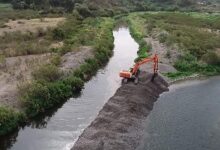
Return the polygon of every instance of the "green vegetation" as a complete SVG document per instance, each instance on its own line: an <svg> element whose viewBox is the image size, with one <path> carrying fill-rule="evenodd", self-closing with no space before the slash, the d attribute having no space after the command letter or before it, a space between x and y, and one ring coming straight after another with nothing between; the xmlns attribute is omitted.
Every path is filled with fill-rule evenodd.
<svg viewBox="0 0 220 150"><path fill-rule="evenodd" d="M57 40L52 38L51 35L53 31L52 28L42 28L38 27L35 32L33 29L27 29L27 31L5 32L0 33L1 38L0 43L0 50L1 48L0 54L5 56L6 57L19 56L23 55L38 54L46 53L50 52L50 50L47 46L58 41ZM32 10L21 10L5 9L11 5L5 4L0 4L0 29L2 30L5 29L11 30L9 29L12 28L5 24L6 23L10 20L25 19L29 20L31 19L38 18L45 17L45 15L39 13L39 12ZM61 15L53 14L47 14L47 17L56 17ZM25 24L25 22L21 21L17 21L18 24ZM1 9L4 5L4 9Z"/></svg>
<svg viewBox="0 0 220 150"><path fill-rule="evenodd" d="M1 107L0 108L0 135L2 135L6 134L15 128L17 128L20 123L24 121L24 116L25 118L24 114L17 112L9 108Z"/></svg>
<svg viewBox="0 0 220 150"><path fill-rule="evenodd" d="M57 80L61 77L61 73L59 71L58 67L52 64L47 64L42 66L41 66L32 72L32 76L33 76L35 80L43 81L48 82L52 82Z"/></svg>
<svg viewBox="0 0 220 150"><path fill-rule="evenodd" d="M1 41L0 40L0 45L1 53L7 57L18 56L34 54L38 54L47 53L51 51L48 47L48 45L49 45L56 42L56 40L51 39L50 36L50 29L44 31L43 29L39 28L37 32L32 32L22 33L18 31L4 34Z"/></svg>
<svg viewBox="0 0 220 150"><path fill-rule="evenodd" d="M211 0L209 0L202 6L199 5L196 0L153 0L155 1L149 0L137 0L139 1L131 0L110 0L112 1L106 0L30 0L7 0L3 2L11 2L13 8L18 9L29 9L40 10L43 14L50 13L64 13L66 12L71 13L74 11L84 17L95 16L103 16L103 17L116 15L121 13L125 13L133 11L174 11L178 10L187 11L195 11L202 10L203 7L207 7L214 8L215 6L211 4L219 3L218 1L214 2Z"/></svg>
<svg viewBox="0 0 220 150"><path fill-rule="evenodd" d="M65 101L70 97L76 94L78 94L83 87L85 81L86 81L93 75L94 75L100 66L104 65L112 54L113 44L113 36L112 32L114 25L114 20L110 18L84 18L74 15L66 15L67 19L65 23L59 24L59 26L53 29L49 27L47 30L39 29L35 32L30 31L22 33L22 32L5 33L0 42L0 47L1 51L0 56L0 61L4 63L5 57L20 56L32 54L53 53L48 63L35 68L32 73L33 81L18 85L20 101L22 101L24 108L24 116L28 118L33 117ZM93 48L95 57L91 59L87 59L86 62L73 72L64 75L58 68L61 61L61 56L68 52L80 49L81 46L89 46ZM18 126L23 120L19 113L17 113L10 109L1 109L11 115L4 116L4 120L1 120L2 132L0 127L0 135L6 134ZM3 23L7 22L13 15L16 18L27 18L26 13L30 12L28 19L37 17L40 14L30 10L17 10L15 11L8 11L8 13L0 14L0 17L4 18ZM64 46L52 48L48 48L49 44L62 42ZM16 16L14 12L22 12L20 16Z"/></svg>
<svg viewBox="0 0 220 150"><path fill-rule="evenodd" d="M40 113L45 112L45 110L49 109L66 100L76 92L80 90L83 86L83 82L81 79L73 77L69 77L62 80L58 80L55 82L43 82L35 81L31 83L23 85L20 88L21 98L23 102L25 105L25 112L28 117L32 117L37 115Z"/></svg>
<svg viewBox="0 0 220 150"><path fill-rule="evenodd" d="M59 62L59 58L55 58L54 65L53 63L44 65L38 68L33 72L33 76L35 80L33 82L24 84L19 86L20 92L20 97L25 106L25 112L28 117L32 117L66 100L81 90L85 81L95 74L99 67L107 62L112 53L113 45L113 37L112 33L113 25L113 20L109 18L100 18L94 19L88 18L82 21L78 21L73 18L72 17L73 21L70 18L71 24L76 24L75 28L69 28L70 22L68 22L62 26L62 31L58 32L64 32L65 37L62 37L64 41L65 45L68 45L68 47L74 47L82 45L89 45L93 47L95 54L95 58L91 59L87 59L86 62L73 72L65 76L60 73L57 67L57 62ZM58 31L61 27L57 29ZM58 49L58 53L60 52Z"/></svg>
<svg viewBox="0 0 220 150"><path fill-rule="evenodd" d="M199 62L196 57L190 54L186 54L177 61L174 65L174 67L179 71L175 73L168 73L167 76L174 79L177 78L187 76L189 76L196 73L199 74L209 76L213 75L217 75L220 74L220 57L216 58L219 59L214 64L204 63ZM215 54L214 56L216 56Z"/></svg>
<svg viewBox="0 0 220 150"><path fill-rule="evenodd" d="M130 23L132 33L134 37L140 41L145 37L149 35L155 36L159 39L161 43L164 43L168 46L178 45L179 49L183 55L178 59L174 65L178 72L176 73L171 73L167 74L169 77L174 78L182 76L187 76L196 73L204 75L215 75L220 73L220 57L217 50L220 46L220 35L217 33L220 28L220 15L216 14L190 13L177 13L161 12L159 13L133 13L128 16Z"/></svg>
<svg viewBox="0 0 220 150"><path fill-rule="evenodd" d="M131 15L130 14L127 18L130 29L130 31L132 36L136 41L139 45L139 47L138 56L139 56L136 61L140 59L145 58L148 56L147 53L148 52L151 50L151 46L147 44L147 43L144 39L145 35L147 34L146 31L147 30L144 30L143 26L145 22L142 21L144 20L139 20L138 18L134 17Z"/></svg>
<svg viewBox="0 0 220 150"><path fill-rule="evenodd" d="M111 3L107 0L15 0L0 0L3 4L0 3L0 28L6 28L5 23L10 20L48 17L67 16L67 21L54 29L49 28L46 30L40 28L35 32L30 31L23 33L19 32L5 33L0 42L0 64L5 61L6 57L34 54L53 53L53 56L49 62L35 69L32 73L33 77L33 81L19 85L19 96L24 105L24 113L20 113L8 108L0 108L0 135L6 134L15 128L23 121L27 118L35 116L65 101L70 97L77 93L83 88L84 82L88 80L100 67L106 63L112 54L113 44L113 38L112 31L114 24L114 19L103 17L112 17L116 15L122 16L128 22L132 36L140 45L138 53L140 59L147 57L147 52L151 51L151 46L145 42L144 38L149 35L155 36L163 43L169 46L178 45L179 49L183 54L174 65L179 72L166 74L171 78L186 76L196 73L207 75L214 75L220 73L220 56L217 54L220 47L220 35L217 33L220 29L220 17L218 13L209 14L201 13L177 13L161 12L135 13L127 14L132 11L174 11L178 10L185 11L197 11L198 8L195 0L155 0L157 1L143 0L138 1L132 0L112 0ZM61 56L68 52L75 50L81 46L89 46L93 48L95 57L89 59L77 69L67 74L63 74L58 68L61 61ZM48 45L62 41L63 46L59 47L48 48ZM17 9L13 11L12 7ZM41 19L42 23L45 20ZM172 55L166 54L170 57Z"/></svg>
<svg viewBox="0 0 220 150"><path fill-rule="evenodd" d="M2 7L6 5L5 4L1 4L0 2L0 28L5 27L4 24L10 20L10 19L13 20L17 19L26 18L26 19L39 17L39 14L36 12L32 10L16 10L16 11L12 9L6 8L8 7ZM8 6L7 4L6 6Z"/></svg>
<svg viewBox="0 0 220 150"><path fill-rule="evenodd" d="M5 10L3 11L12 10L12 5L10 4L0 3L0 10Z"/></svg>

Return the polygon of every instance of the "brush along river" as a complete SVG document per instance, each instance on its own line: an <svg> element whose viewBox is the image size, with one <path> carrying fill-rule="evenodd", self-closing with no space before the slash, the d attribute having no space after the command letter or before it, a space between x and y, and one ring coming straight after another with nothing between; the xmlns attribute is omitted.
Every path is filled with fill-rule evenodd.
<svg viewBox="0 0 220 150"><path fill-rule="evenodd" d="M89 81L85 85L79 97L70 99L63 105L59 109L53 110L46 115L47 116L42 116L34 121L29 125L7 137L0 140L0 149L25 150L64 150L69 149L73 146L74 142L85 128L86 128L97 115L100 110L106 102L115 92L119 88L121 83L121 79L119 77L119 72L123 69L127 69L133 65L134 60L137 56L138 44L134 41L129 32L128 28L119 28L113 32L114 36L114 44L115 46L113 55L109 62L105 68L99 70L97 74Z"/></svg>
<svg viewBox="0 0 220 150"><path fill-rule="evenodd" d="M115 92L120 87L121 79L117 76L120 70L129 68L132 64L137 55L138 45L131 37L127 28L120 28L114 31L115 45L114 54L105 68L99 70L96 76L93 77L90 81L85 84L85 87L79 97L69 99L65 104L54 110L52 110L47 114L36 119L28 125L16 132L4 138L0 138L0 149L25 150L68 150L72 148L78 137L82 132L95 118L103 106L107 101ZM154 108L146 120L145 126L144 137L138 149L139 150L161 150L165 149L170 150L186 150L190 149L199 150L218 150L220 146L219 142L220 136L220 81L220 77L215 77L210 79L202 81L188 81L180 84L172 85L170 88L170 92L164 93L155 104Z"/></svg>

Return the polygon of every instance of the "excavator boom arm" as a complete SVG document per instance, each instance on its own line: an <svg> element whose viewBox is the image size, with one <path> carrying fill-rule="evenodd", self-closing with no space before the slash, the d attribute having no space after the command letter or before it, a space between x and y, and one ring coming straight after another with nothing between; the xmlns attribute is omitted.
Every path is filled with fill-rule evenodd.
<svg viewBox="0 0 220 150"><path fill-rule="evenodd" d="M144 64L152 61L153 63L154 61L154 73L156 73L158 69L158 57L156 53L155 56L151 58L146 58L136 63L133 68L132 73L132 74L136 74L136 73L142 64Z"/></svg>
<svg viewBox="0 0 220 150"><path fill-rule="evenodd" d="M154 63L153 66L154 75L157 74L158 68L158 57L156 53L154 56L150 58L146 58L136 63L130 71L124 71L126 70L121 71L119 75L121 76L119 77L122 77L127 80L127 79L131 79L133 77L137 78L136 77L138 74L137 73L141 65L149 62L153 62Z"/></svg>

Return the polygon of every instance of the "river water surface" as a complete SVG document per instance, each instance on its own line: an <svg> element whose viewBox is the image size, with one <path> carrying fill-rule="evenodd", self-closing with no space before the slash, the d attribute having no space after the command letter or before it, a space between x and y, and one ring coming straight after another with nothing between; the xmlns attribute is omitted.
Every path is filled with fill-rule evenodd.
<svg viewBox="0 0 220 150"><path fill-rule="evenodd" d="M120 70L129 68L132 64L137 55L138 45L131 37L127 28L120 28L113 32L115 40L114 54L105 68L99 70L96 76L86 83L84 89L79 97L69 99L66 103L55 110L53 110L46 115L34 120L31 124L26 126L13 134L0 140L0 149L23 150L69 150L82 132L95 118L105 103L115 92L119 88L121 81L118 75ZM207 80L197 81L189 81L171 86L170 91L161 95L161 96L155 104L154 108L146 121L145 137L138 150L220 150L220 77L215 77Z"/></svg>
<svg viewBox="0 0 220 150"><path fill-rule="evenodd" d="M105 68L99 70L97 74L90 81L86 83L84 88L80 96L76 98L72 98L68 100L65 104L55 111L50 112L48 115L32 122L29 126L26 126L15 133L1 140L0 145L1 143L0 149L23 150L67 150L71 148L78 137L85 128L94 120L98 113L109 98L114 95L114 94L119 87L121 83L121 79L119 77L119 72L123 69L127 69L133 65L134 60L137 56L138 44L134 41L130 35L128 28L122 28L124 27L118 29L113 32L115 40L114 41L115 48L114 49L114 54Z"/></svg>
<svg viewBox="0 0 220 150"><path fill-rule="evenodd" d="M215 77L210 79L197 81L189 81L179 84L174 85L170 87L170 91L161 95L161 96L155 104L154 108L146 121L145 137L143 142L140 146L138 150L220 150L220 77Z"/></svg>

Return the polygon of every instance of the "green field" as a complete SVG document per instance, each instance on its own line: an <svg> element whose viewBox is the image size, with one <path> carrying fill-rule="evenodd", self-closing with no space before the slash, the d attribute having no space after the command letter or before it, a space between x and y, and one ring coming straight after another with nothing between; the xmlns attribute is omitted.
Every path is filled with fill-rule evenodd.
<svg viewBox="0 0 220 150"><path fill-rule="evenodd" d="M178 50L183 54L179 60L175 62L174 66L179 71L176 73L169 73L168 76L174 78L181 76L190 75L196 73L207 75L214 75L220 73L220 57L218 51L220 47L220 36L219 32L220 28L220 15L217 13L212 14L204 13L196 13L164 12L158 12L150 13L131 13L128 17L131 27L134 31L133 32L137 38L142 38L150 36L155 36L160 42L166 44L169 48L169 46L178 45Z"/></svg>
<svg viewBox="0 0 220 150"><path fill-rule="evenodd" d="M12 8L11 4L6 4L0 3L0 10L3 11L12 10Z"/></svg>
<svg viewBox="0 0 220 150"><path fill-rule="evenodd" d="M113 0L111 4L106 0L101 0L97 5L92 0L85 3L82 1L76 4L74 0L69 6L66 3L71 1L65 1L65 5L59 0L59 8L43 2L35 5L35 3L30 4L28 0L24 0L26 6L17 5L17 9L14 10L10 4L0 4L0 30L8 27L4 24L10 20L27 19L39 18L43 22L45 17L65 17L66 21L60 24L55 28L48 28L44 32L40 27L37 32L29 31L23 33L19 32L6 33L2 37L0 44L0 64L5 62L6 57L11 57L50 53L54 54L47 64L41 64L32 71L32 81L18 85L19 99L23 105L22 111L18 112L9 108L0 107L0 135L6 134L15 128L27 119L42 113L55 106L66 101L70 97L77 93L83 88L84 82L88 80L101 67L105 64L112 55L113 43L113 37L112 32L117 18L122 19L127 22L133 37L140 46L138 53L139 59L149 56L147 52L151 49L151 45L145 41L145 37L154 37L169 48L173 46L178 46L177 51L181 54L177 61L172 64L178 71L174 73L167 73L166 75L171 78L177 78L194 74L207 75L215 75L220 74L220 13L210 13L190 12L190 10L195 10L194 4L185 7L175 3L169 3L158 1L156 3L148 1L140 1L136 2L129 0L121 0L117 4L118 0ZM94 55L94 59L88 59L78 68L69 74L65 74L58 69L63 55L69 52L80 49L81 46L88 46L93 49ZM51 44L59 42L63 43L62 47L54 48L48 48ZM144 12L136 12L138 11L146 11Z"/></svg>

